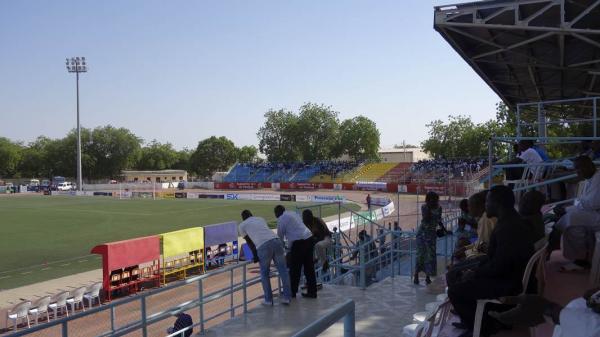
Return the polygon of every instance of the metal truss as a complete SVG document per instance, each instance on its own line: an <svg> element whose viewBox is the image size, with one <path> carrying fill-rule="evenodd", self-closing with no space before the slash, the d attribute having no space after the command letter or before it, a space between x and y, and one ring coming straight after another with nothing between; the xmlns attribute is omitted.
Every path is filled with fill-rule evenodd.
<svg viewBox="0 0 600 337"><path fill-rule="evenodd" d="M600 95L600 81L596 80L600 72L600 0L489 0L435 7L434 27L465 60L509 106L514 107L519 103Z"/></svg>

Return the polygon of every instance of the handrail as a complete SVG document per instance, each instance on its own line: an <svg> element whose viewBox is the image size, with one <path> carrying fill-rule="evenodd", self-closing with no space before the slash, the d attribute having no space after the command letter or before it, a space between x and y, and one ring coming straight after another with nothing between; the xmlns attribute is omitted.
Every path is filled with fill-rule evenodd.
<svg viewBox="0 0 600 337"><path fill-rule="evenodd" d="M348 300L337 306L328 313L296 333L291 337L312 337L320 334L342 318L344 318L344 337L355 337L355 302L352 300Z"/></svg>
<svg viewBox="0 0 600 337"><path fill-rule="evenodd" d="M145 304L147 298L161 293L195 283L202 287L203 281L211 277L229 272L232 276L235 270L242 269L243 273L243 280L234 284L233 282L227 287L213 291L214 292L205 295L199 294L198 298L149 315L144 315L143 319L132 323L123 325L115 329L114 327L109 331L99 336L118 336L142 329L153 323L166 319L172 316L176 313L209 303L220 298L231 295L246 288L260 283L260 276L247 279L246 276L247 266L252 262L248 261L243 261L231 266L228 266L209 273L197 276L172 284L163 287L142 292L134 296L113 301L75 314L67 317L63 317L52 321L30 327L30 328L12 333L6 336L15 337L24 336L54 327L58 326L62 326L62 337L68 336L68 323L78 319L102 312L111 311L111 322L114 318L114 309L123 305L136 301L141 301L142 312L146 311ZM225 313L232 309L228 309L204 320L199 323L203 326L204 322L208 321ZM244 295L244 304L242 304L246 312L246 304L257 299L248 300ZM273 277L278 277L278 273L272 273Z"/></svg>

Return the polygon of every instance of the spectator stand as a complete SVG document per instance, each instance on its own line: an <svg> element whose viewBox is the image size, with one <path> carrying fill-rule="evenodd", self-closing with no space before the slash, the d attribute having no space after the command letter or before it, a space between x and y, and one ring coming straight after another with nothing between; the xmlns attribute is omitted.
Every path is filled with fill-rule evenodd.
<svg viewBox="0 0 600 337"><path fill-rule="evenodd" d="M204 233L205 268L209 268L222 266L229 261L239 261L237 222L227 222L225 223L215 224L203 227Z"/></svg>
<svg viewBox="0 0 600 337"><path fill-rule="evenodd" d="M189 275L193 273L200 273L204 271L204 231L202 227L196 227L160 234L162 253L162 264L161 277L163 285L167 283L167 278L173 277L177 280L180 276L185 279Z"/></svg>
<svg viewBox="0 0 600 337"><path fill-rule="evenodd" d="M103 289L109 302L114 294L137 292L141 284L156 282L156 286L160 286L160 236L149 236L121 241L102 244L94 247L91 251L92 254L97 254L102 255L103 273Z"/></svg>

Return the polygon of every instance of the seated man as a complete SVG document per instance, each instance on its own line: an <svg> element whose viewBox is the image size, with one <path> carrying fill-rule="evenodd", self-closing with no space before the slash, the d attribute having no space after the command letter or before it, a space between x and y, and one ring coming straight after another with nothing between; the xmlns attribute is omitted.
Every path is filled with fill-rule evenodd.
<svg viewBox="0 0 600 337"><path fill-rule="evenodd" d="M193 328L190 328L193 326L193 322L191 316L185 313L179 313L175 315L177 318L175 322L173 327L169 327L167 330L167 333L172 334L176 332L180 331L186 328L191 327L180 335L186 337L187 337L191 336L193 332Z"/></svg>
<svg viewBox="0 0 600 337"><path fill-rule="evenodd" d="M566 208L565 213L556 223L550 237L550 250L560 248L560 240L562 235L563 252L564 257L575 262L562 268L566 271L581 270L588 265L593 252L594 233L600 230L600 174L589 156L580 156L575 159L574 162L578 177L585 180L585 185L579 198L575 200L574 205Z"/></svg>
<svg viewBox="0 0 600 337"><path fill-rule="evenodd" d="M463 272L459 280L449 285L448 296L462 322L452 324L459 328L467 330L460 337L472 336L477 300L518 295L522 290L522 279L524 271L529 259L533 254L533 242L528 230L523 230L526 226L514 208L515 200L513 193L507 186L495 186L488 192L485 207L487 215L499 218L491 236L486 260ZM490 324L484 324L482 331L489 334L491 329Z"/></svg>

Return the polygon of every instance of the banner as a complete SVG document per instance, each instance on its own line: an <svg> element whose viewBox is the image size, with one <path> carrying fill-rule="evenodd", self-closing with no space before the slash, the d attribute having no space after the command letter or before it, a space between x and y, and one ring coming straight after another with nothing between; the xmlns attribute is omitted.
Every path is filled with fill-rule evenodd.
<svg viewBox="0 0 600 337"><path fill-rule="evenodd" d="M354 185L356 190L367 191L386 191L387 189L387 183L383 182L358 182Z"/></svg>
<svg viewBox="0 0 600 337"><path fill-rule="evenodd" d="M296 201L296 195L285 194L281 194L280 197L280 201Z"/></svg>
<svg viewBox="0 0 600 337"><path fill-rule="evenodd" d="M339 202L337 201L345 202L345 197L340 195L335 196L327 195L314 195L312 196L311 197L311 201L318 202Z"/></svg>
<svg viewBox="0 0 600 337"><path fill-rule="evenodd" d="M284 190L306 190L327 189L333 189L334 185L333 183L316 183L296 182L293 182L289 183L280 183L279 185L279 189Z"/></svg>
<svg viewBox="0 0 600 337"><path fill-rule="evenodd" d="M185 192L175 192L175 198L179 199L182 198L187 198L187 193Z"/></svg>
<svg viewBox="0 0 600 337"><path fill-rule="evenodd" d="M391 200L389 204L379 209L377 209L372 212L359 212L360 216L355 215L342 218L338 220L333 220L326 223L328 228L333 231L334 228L337 228L341 231L347 231L356 226L362 224L367 221L363 218L368 218L373 221L377 221L382 219L387 216L393 213L395 209L394 203Z"/></svg>

